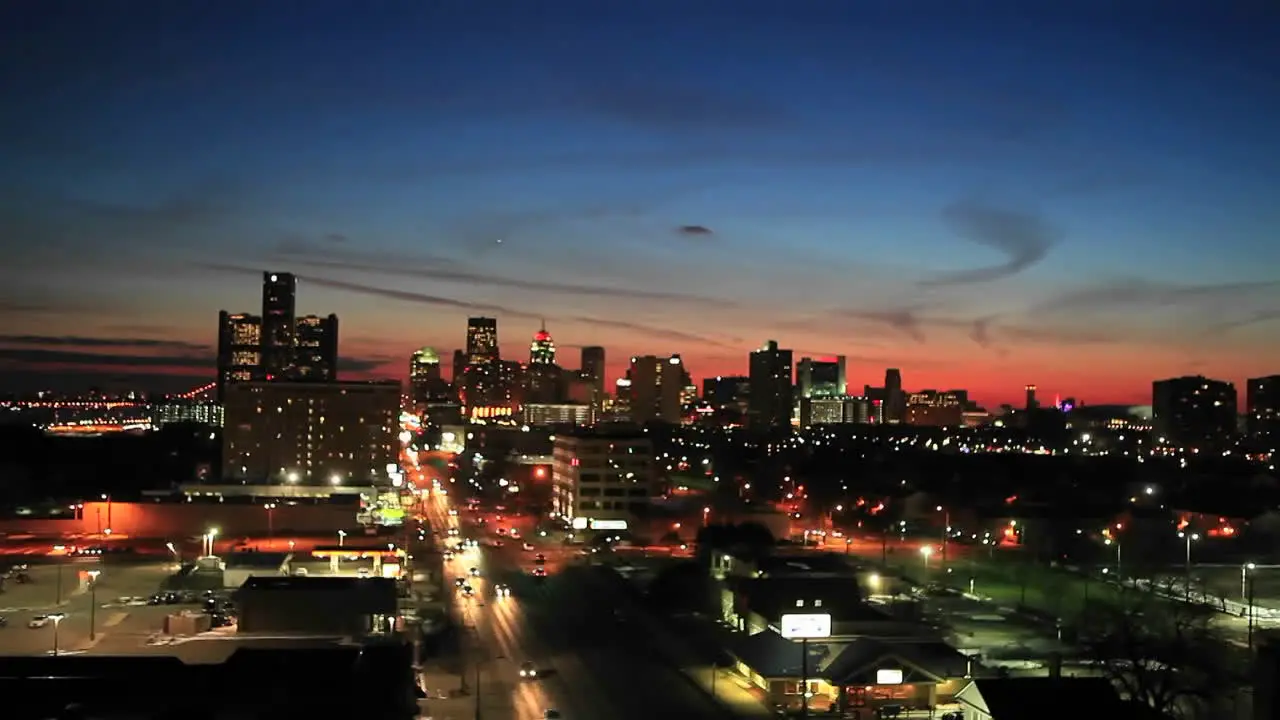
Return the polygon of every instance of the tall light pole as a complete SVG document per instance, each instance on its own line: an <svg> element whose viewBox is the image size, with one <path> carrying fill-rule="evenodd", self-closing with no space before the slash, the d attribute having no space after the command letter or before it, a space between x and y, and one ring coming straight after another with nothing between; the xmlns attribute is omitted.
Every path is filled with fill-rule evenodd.
<svg viewBox="0 0 1280 720"><path fill-rule="evenodd" d="M1123 583L1122 567L1121 563L1122 559L1121 554L1121 543L1118 537L1115 538L1109 537L1104 540L1104 545L1115 545L1116 567L1117 579Z"/></svg>
<svg viewBox="0 0 1280 720"><path fill-rule="evenodd" d="M951 524L949 510L944 508L942 505L937 505L936 511L944 513L944 522L941 540L940 566L945 573L947 565L948 536L951 530Z"/></svg>
<svg viewBox="0 0 1280 720"><path fill-rule="evenodd" d="M56 613L48 616L50 621L53 622L53 654L55 657L59 655L59 626L61 621L65 618L65 614L61 613Z"/></svg>
<svg viewBox="0 0 1280 720"><path fill-rule="evenodd" d="M1184 600L1190 602L1190 595L1192 575L1192 563L1191 550L1193 541L1198 541L1201 537L1195 533L1188 533L1179 531L1178 537L1184 539L1186 544L1185 561Z"/></svg>
<svg viewBox="0 0 1280 720"><path fill-rule="evenodd" d="M95 569L87 572L89 579L89 586L91 598L90 613L90 631L89 636L90 642L96 641L96 587L101 571Z"/></svg>
<svg viewBox="0 0 1280 720"><path fill-rule="evenodd" d="M273 538L274 534L273 517L273 511L277 508L276 503L272 502L264 503L264 509L267 515L268 529L268 536L269 540Z"/></svg>
<svg viewBox="0 0 1280 720"><path fill-rule="evenodd" d="M1247 636L1249 649L1253 649L1253 642L1255 623L1254 596L1254 578L1253 573L1256 568L1255 564L1251 562L1242 566L1242 589L1243 599L1246 605L1247 621Z"/></svg>
<svg viewBox="0 0 1280 720"><path fill-rule="evenodd" d="M219 532L217 528L212 528L203 536L205 555L206 557L214 555L214 546L216 537Z"/></svg>
<svg viewBox="0 0 1280 720"><path fill-rule="evenodd" d="M339 548L344 547L344 541L347 534L344 530L339 530L337 534L338 534L338 544Z"/></svg>

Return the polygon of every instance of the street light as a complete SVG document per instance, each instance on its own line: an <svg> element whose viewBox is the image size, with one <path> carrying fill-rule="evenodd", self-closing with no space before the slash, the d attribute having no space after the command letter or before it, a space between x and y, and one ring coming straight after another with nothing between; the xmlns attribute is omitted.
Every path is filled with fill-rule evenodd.
<svg viewBox="0 0 1280 720"><path fill-rule="evenodd" d="M337 532L339 543L338 541L338 545L341 549L344 545L344 541L347 534L345 530L340 530Z"/></svg>
<svg viewBox="0 0 1280 720"><path fill-rule="evenodd" d="M53 623L53 654L55 657L59 655L59 627L60 623L66 616L62 613L56 613L48 616L49 620Z"/></svg>
<svg viewBox="0 0 1280 720"><path fill-rule="evenodd" d="M274 533L273 520L273 512L277 505L273 502L264 503L264 510L266 511L268 524L268 537L269 539L273 538Z"/></svg>
<svg viewBox="0 0 1280 720"><path fill-rule="evenodd" d="M205 553L205 557L214 556L214 546L216 537L219 533L218 528L212 528L204 535Z"/></svg>
<svg viewBox="0 0 1280 720"><path fill-rule="evenodd" d="M89 587L91 596L90 615L90 631L89 636L90 642L96 641L96 583L102 571L95 569L87 572L89 579Z"/></svg>
<svg viewBox="0 0 1280 720"><path fill-rule="evenodd" d="M947 564L947 555L948 539L951 529L951 524L949 510L944 508L942 505L937 505L935 511L944 513L944 528L942 534L940 563L942 568L945 568Z"/></svg>
<svg viewBox="0 0 1280 720"><path fill-rule="evenodd" d="M300 478L299 473L295 471L290 471L286 473L285 479L290 483L297 483Z"/></svg>
<svg viewBox="0 0 1280 720"><path fill-rule="evenodd" d="M1196 533L1187 533L1179 531L1178 537L1185 539L1186 544L1185 565L1184 596L1184 600L1189 602L1190 598L1192 562L1191 555L1192 541L1198 541L1201 537Z"/></svg>
<svg viewBox="0 0 1280 720"><path fill-rule="evenodd" d="M1117 580L1123 582L1123 576L1121 570L1121 541L1117 538L1108 537L1104 539L1104 545L1115 545L1116 553L1116 566Z"/></svg>
<svg viewBox="0 0 1280 720"><path fill-rule="evenodd" d="M1252 649L1255 623L1255 616L1253 590L1253 573L1256 568L1255 563L1249 562L1242 566L1242 601L1246 604L1248 648Z"/></svg>
<svg viewBox="0 0 1280 720"><path fill-rule="evenodd" d="M927 569L929 565L929 559L933 552L933 549L931 545L925 545L920 547L919 551L923 558L925 568Z"/></svg>

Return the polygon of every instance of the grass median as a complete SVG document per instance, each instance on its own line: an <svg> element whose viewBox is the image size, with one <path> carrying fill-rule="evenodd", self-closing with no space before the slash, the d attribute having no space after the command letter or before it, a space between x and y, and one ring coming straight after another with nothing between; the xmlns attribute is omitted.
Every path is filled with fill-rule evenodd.
<svg viewBox="0 0 1280 720"><path fill-rule="evenodd" d="M950 559L945 565L935 556L926 563L923 558L888 555L889 569L921 585L936 583L988 598L997 605L1025 608L1034 612L1067 620L1077 618L1090 603L1120 604L1123 593L1128 592L1111 583L1062 568L1049 567L1016 552L1005 551L1000 555L985 557L975 554Z"/></svg>

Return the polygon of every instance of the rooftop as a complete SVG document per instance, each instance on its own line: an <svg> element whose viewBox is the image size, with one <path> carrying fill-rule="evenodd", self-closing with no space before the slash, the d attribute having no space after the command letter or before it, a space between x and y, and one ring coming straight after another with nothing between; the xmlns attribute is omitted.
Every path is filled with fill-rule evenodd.
<svg viewBox="0 0 1280 720"><path fill-rule="evenodd" d="M359 711L361 717L405 717L405 710L414 708L412 676L408 670L410 650L404 645L340 645L331 641L325 646L240 647L222 662L191 664L172 656L66 656L0 657L0 690L6 697L21 699L7 707L5 717L20 720L60 716L72 706L84 717L130 716L153 717L239 717L234 713L250 707L261 713L266 702L286 716L319 715L337 717Z"/></svg>
<svg viewBox="0 0 1280 720"><path fill-rule="evenodd" d="M890 616L864 603L858 580L853 577L820 576L816 577L794 576L744 579L733 582L738 610L750 610L772 623L778 622L781 616L787 613L820 611L831 614L833 622L869 621L890 620Z"/></svg>
<svg viewBox="0 0 1280 720"><path fill-rule="evenodd" d="M948 678L963 677L969 669L969 658L942 642L936 640L886 641L869 638L814 640L808 642L808 673L810 677L824 679L834 684L874 684L877 669L890 667L903 670L908 681L934 682ZM784 638L770 630L753 636L735 635L730 645L730 653L766 678L794 677L802 674L802 643Z"/></svg>
<svg viewBox="0 0 1280 720"><path fill-rule="evenodd" d="M326 592L368 590L395 592L394 581L390 579L374 577L367 578L339 576L252 576L246 580L240 589L245 590L271 591Z"/></svg>
<svg viewBox="0 0 1280 720"><path fill-rule="evenodd" d="M290 554L281 552L236 551L221 557L227 569L277 569L284 565Z"/></svg>
<svg viewBox="0 0 1280 720"><path fill-rule="evenodd" d="M810 553L800 554L777 554L757 560L756 568L767 576L837 574L847 576L856 569L856 565L841 555L826 553Z"/></svg>

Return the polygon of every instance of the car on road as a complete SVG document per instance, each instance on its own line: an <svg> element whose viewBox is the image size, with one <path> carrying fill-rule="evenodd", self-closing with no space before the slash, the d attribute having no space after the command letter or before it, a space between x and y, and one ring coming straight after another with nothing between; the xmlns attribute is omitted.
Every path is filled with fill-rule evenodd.
<svg viewBox="0 0 1280 720"><path fill-rule="evenodd" d="M544 554L540 553L535 556L534 560L535 564L542 565L546 563L546 558Z"/></svg>
<svg viewBox="0 0 1280 720"><path fill-rule="evenodd" d="M534 546L528 542L524 542L522 548L526 552L534 550Z"/></svg>
<svg viewBox="0 0 1280 720"><path fill-rule="evenodd" d="M546 577L546 572L545 568L541 567L534 567L531 574L535 577L543 578Z"/></svg>
<svg viewBox="0 0 1280 720"><path fill-rule="evenodd" d="M469 569L469 574L473 577L480 577L480 571L477 567L473 567Z"/></svg>
<svg viewBox="0 0 1280 720"><path fill-rule="evenodd" d="M495 587L495 593L497 597L508 597L511 595L511 591L509 587L504 584L500 584Z"/></svg>
<svg viewBox="0 0 1280 720"><path fill-rule="evenodd" d="M521 678L532 679L537 677L538 673L536 666L531 662L526 661L521 664L519 674Z"/></svg>
<svg viewBox="0 0 1280 720"><path fill-rule="evenodd" d="M466 579L461 577L455 579L455 587L462 588L466 583Z"/></svg>
<svg viewBox="0 0 1280 720"><path fill-rule="evenodd" d="M51 621L49 617L45 615L37 615L30 620L28 624L28 628L33 629L38 629L47 626Z"/></svg>

